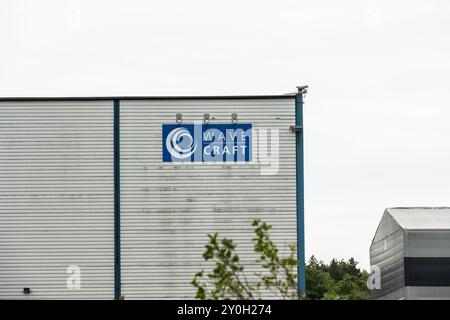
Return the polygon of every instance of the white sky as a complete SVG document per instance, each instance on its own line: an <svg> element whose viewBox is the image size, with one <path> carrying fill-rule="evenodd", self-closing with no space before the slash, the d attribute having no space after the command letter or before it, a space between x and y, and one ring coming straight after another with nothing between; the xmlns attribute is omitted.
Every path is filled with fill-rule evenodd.
<svg viewBox="0 0 450 320"><path fill-rule="evenodd" d="M446 0L411 1L369 1L365 0L319 1L235 1L172 1L44 1L1 0L0 5L0 96L60 96L274 94L293 92L297 84L310 84L305 106L306 239L308 256L314 254L322 259L355 257L366 269L369 264L369 245L384 208L391 206L450 206L450 2Z"/></svg>

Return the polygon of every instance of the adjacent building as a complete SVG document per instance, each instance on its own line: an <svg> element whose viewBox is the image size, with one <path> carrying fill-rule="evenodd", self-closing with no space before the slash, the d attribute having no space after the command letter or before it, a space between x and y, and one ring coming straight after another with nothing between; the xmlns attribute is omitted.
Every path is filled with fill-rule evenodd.
<svg viewBox="0 0 450 320"><path fill-rule="evenodd" d="M422 207L418 208L390 208L386 209L373 239L370 249L370 256L371 266L379 269L381 278L380 289L372 289L372 298L377 299L450 299L450 208L442 207Z"/></svg>

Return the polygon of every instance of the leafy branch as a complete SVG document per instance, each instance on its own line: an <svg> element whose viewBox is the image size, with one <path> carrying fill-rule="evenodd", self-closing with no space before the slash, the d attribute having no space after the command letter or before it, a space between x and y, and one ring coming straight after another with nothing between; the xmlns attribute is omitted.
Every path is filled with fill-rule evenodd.
<svg viewBox="0 0 450 320"><path fill-rule="evenodd" d="M263 272L258 273L254 273L257 280L252 285L248 280L244 272L244 268L236 251L236 246L232 240L227 238L219 239L217 233L208 235L209 241L203 254L204 261L214 261L214 267L211 272L205 275L204 269L196 273L191 283L196 289L196 299L255 299L261 296L262 290L266 290L272 293L272 295L287 299L293 299L297 298L298 287L296 269L297 264L296 255L296 248L294 244L289 246L290 252L288 256L283 258L279 256L279 251L276 245L270 238L270 231L272 227L259 219L253 221L254 232L256 236L253 240L254 244L254 250L259 256L255 262L262 268Z"/></svg>

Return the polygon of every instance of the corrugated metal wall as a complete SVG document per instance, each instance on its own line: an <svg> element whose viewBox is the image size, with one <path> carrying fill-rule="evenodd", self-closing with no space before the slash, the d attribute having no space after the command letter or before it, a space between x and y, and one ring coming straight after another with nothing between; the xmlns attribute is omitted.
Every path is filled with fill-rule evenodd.
<svg viewBox="0 0 450 320"><path fill-rule="evenodd" d="M377 299L398 299L404 297L404 249L405 245L404 236L404 232L391 216L385 212L379 225L375 236L370 248L370 260L371 266L379 266L381 273L381 289L372 289L372 298Z"/></svg>
<svg viewBox="0 0 450 320"><path fill-rule="evenodd" d="M407 299L415 299L419 300L428 299L446 300L450 299L450 287L447 280L449 272L448 266L443 269L443 267L432 263L434 259L444 259L450 257L450 230L435 230L406 230L405 233L407 245L405 247L405 257L410 258L430 258L430 266L423 272L422 276L418 277L417 272L412 276L417 281L419 277L424 281L438 277L439 286L435 285L427 285L423 284L419 286L413 286L407 283L405 295ZM405 274L408 274L408 268L405 268ZM406 261L405 265L411 267Z"/></svg>
<svg viewBox="0 0 450 320"><path fill-rule="evenodd" d="M114 274L113 202L113 101L82 102L0 102L0 298L19 299L26 298L39 299L102 298L113 299ZM69 265L78 265L81 269L81 290L67 290L66 281L69 275L65 271ZM23 295L25 286L32 289L31 295Z"/></svg>
<svg viewBox="0 0 450 320"><path fill-rule="evenodd" d="M248 270L255 272L251 223L254 218L261 218L273 225L273 239L284 249L288 244L296 242L296 203L295 136L288 128L295 123L295 102L293 97L289 99L197 100L153 100L143 101L121 100L121 216L122 258L122 294L128 299L153 298L194 298L196 292L190 283L194 274L203 267L201 254L207 241L207 233L217 232L235 239L244 264L252 266ZM183 123L202 121L204 113L208 113L214 118L213 123L231 123L231 113L237 113L239 122L252 123L254 134L259 129L280 129L280 168L278 174L267 176L260 174L261 165L257 163L249 164L194 164L178 165L162 163L162 143L161 124L174 123L176 113L183 113Z"/></svg>
<svg viewBox="0 0 450 320"><path fill-rule="evenodd" d="M121 179L122 293L127 298L194 298L195 291L190 282L195 272L204 267L202 256L208 233L217 232L236 240L244 264L248 266L249 276L255 271L251 221L258 217L273 225L273 238L285 253L288 244L296 241L295 135L288 130L295 122L295 97L274 99L121 100ZM0 298L64 299L77 298L113 298L114 290L113 101L78 101L0 102ZM280 171L274 175L262 175L258 155L253 151L253 164L178 164L162 163L161 124L175 122L175 113L182 113L184 124L201 121L204 113L210 113L213 123L231 123L231 113L238 113L239 122L252 124L254 142L260 129L279 129ZM70 275L66 271L71 264L81 267L81 290L68 290L65 283ZM23 295L23 288L31 288L31 295Z"/></svg>
<svg viewBox="0 0 450 320"><path fill-rule="evenodd" d="M406 248L407 250L404 256L411 257L450 257L450 230L408 230L406 234L408 244Z"/></svg>

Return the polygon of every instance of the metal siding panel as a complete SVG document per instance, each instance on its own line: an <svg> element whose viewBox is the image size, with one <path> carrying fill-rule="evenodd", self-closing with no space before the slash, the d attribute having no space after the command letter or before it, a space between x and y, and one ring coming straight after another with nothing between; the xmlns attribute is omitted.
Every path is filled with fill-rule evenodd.
<svg viewBox="0 0 450 320"><path fill-rule="evenodd" d="M405 286L406 291L405 295L407 300L450 300L450 287L425 287Z"/></svg>
<svg viewBox="0 0 450 320"><path fill-rule="evenodd" d="M15 299L112 299L114 291L113 212L113 116L112 101L71 101L31 102L0 102L0 298ZM67 267L74 264L81 268L81 290L67 290ZM29 295L24 295L22 289L28 286L33 292Z"/></svg>
<svg viewBox="0 0 450 320"><path fill-rule="evenodd" d="M258 270L254 263L252 222L253 218L260 218L273 225L273 238L285 254L288 243L296 243L296 202L295 135L289 131L289 127L295 124L295 99L278 99L147 101L121 100L121 183L122 293L126 299L179 298L194 298L196 292L190 283L195 273L205 267L202 256L208 233L218 232L235 240L249 275ZM278 175L264 176L260 174L261 164L162 164L161 124L174 123L176 113L183 113L183 123L192 123L203 119L203 114L208 113L215 118L211 123L231 123L231 113L237 113L239 122L252 124L254 129L280 129L280 167Z"/></svg>
<svg viewBox="0 0 450 320"><path fill-rule="evenodd" d="M421 231L417 230L408 230L408 247L409 249L406 255L408 257L450 257L450 230L425 230Z"/></svg>
<svg viewBox="0 0 450 320"><path fill-rule="evenodd" d="M371 266L379 266L381 273L381 289L372 289L372 298L377 299L399 299L403 296L396 296L404 293L404 259L405 233L392 218L389 214L385 213L384 214L378 228L372 244L370 248L370 262Z"/></svg>

